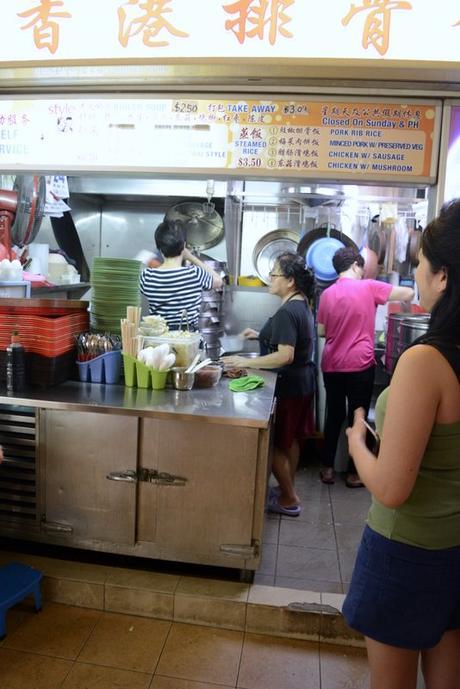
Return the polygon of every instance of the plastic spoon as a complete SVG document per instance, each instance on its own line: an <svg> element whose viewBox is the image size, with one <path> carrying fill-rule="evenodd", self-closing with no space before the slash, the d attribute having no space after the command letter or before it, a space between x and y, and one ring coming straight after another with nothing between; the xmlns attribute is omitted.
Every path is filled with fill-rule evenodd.
<svg viewBox="0 0 460 689"><path fill-rule="evenodd" d="M185 373L189 373L193 372L194 367L196 366L198 362L200 357L200 353L198 352L191 363L188 367L184 372Z"/></svg>
<svg viewBox="0 0 460 689"><path fill-rule="evenodd" d="M203 368L211 363L212 363L212 359L208 358L207 358L194 367L192 371L189 372L194 373L195 373L202 368Z"/></svg>

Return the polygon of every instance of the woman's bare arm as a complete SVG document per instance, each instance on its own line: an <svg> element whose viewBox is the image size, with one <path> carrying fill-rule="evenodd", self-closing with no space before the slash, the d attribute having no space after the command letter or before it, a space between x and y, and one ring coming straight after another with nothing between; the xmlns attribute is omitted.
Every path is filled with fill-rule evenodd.
<svg viewBox="0 0 460 689"><path fill-rule="evenodd" d="M350 452L356 464L360 477L376 499L387 507L394 508L402 504L409 496L414 486L422 458L432 430L437 414L449 366L442 355L433 348L425 345L418 345L404 353L397 366L390 386L379 454L377 459L365 446L365 427L362 421L364 411L357 413L353 427L347 431Z"/></svg>
<svg viewBox="0 0 460 689"><path fill-rule="evenodd" d="M236 355L222 357L222 360L227 367L234 367L275 369L290 364L294 359L294 347L290 345L278 345L277 351L273 352L269 354L252 358L248 358Z"/></svg>

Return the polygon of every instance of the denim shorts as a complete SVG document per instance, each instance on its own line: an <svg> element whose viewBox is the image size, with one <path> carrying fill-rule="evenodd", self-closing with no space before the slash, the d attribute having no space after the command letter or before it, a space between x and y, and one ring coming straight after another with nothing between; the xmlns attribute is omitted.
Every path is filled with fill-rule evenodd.
<svg viewBox="0 0 460 689"><path fill-rule="evenodd" d="M429 550L390 540L366 526L360 544L349 590L343 606L343 614L350 627L370 638L385 644L412 650L428 649L436 645L446 631L460 629L460 546L441 550Z"/></svg>

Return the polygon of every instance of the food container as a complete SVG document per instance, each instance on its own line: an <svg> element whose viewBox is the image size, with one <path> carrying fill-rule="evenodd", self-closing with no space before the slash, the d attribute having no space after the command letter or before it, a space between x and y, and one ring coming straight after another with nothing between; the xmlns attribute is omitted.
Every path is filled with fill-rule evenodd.
<svg viewBox="0 0 460 689"><path fill-rule="evenodd" d="M172 331L165 335L150 337L144 337L143 347L151 345L155 346L160 345L165 343L169 344L176 357L176 367L188 367L198 352L201 339L201 333L184 331Z"/></svg>
<svg viewBox="0 0 460 689"><path fill-rule="evenodd" d="M208 388L216 385L219 381L222 375L222 368L218 365L213 365L210 365L202 368L195 372L195 381L194 388Z"/></svg>
<svg viewBox="0 0 460 689"><path fill-rule="evenodd" d="M170 372L172 385L177 390L191 390L194 384L195 380L195 373L186 373L186 367L173 367Z"/></svg>

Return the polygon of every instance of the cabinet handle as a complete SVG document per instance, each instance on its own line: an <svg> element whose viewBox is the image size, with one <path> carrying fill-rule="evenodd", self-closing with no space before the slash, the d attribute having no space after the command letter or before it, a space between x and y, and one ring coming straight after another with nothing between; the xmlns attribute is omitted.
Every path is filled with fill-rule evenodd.
<svg viewBox="0 0 460 689"><path fill-rule="evenodd" d="M157 470L144 468L141 468L137 471L130 470L111 472L105 477L109 480L119 481L133 483L138 482L136 481L153 483L158 485L177 486L184 486L188 480L187 478L181 476L170 474L166 472L158 472Z"/></svg>
<svg viewBox="0 0 460 689"><path fill-rule="evenodd" d="M127 470L126 471L110 472L106 477L107 479L115 481L129 482L132 483L137 481L137 471Z"/></svg>
<svg viewBox="0 0 460 689"><path fill-rule="evenodd" d="M57 522L48 522L45 516L43 516L41 522L41 529L49 533L55 533L65 535L71 535L73 532L73 528L69 525Z"/></svg>

